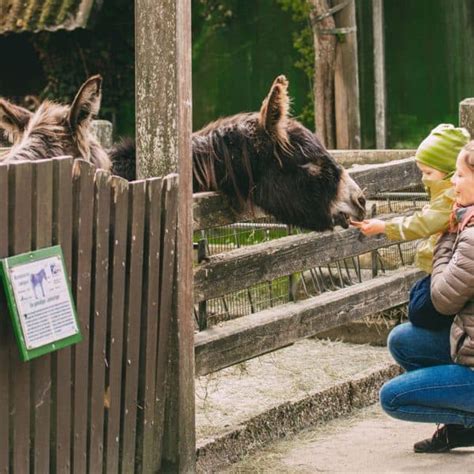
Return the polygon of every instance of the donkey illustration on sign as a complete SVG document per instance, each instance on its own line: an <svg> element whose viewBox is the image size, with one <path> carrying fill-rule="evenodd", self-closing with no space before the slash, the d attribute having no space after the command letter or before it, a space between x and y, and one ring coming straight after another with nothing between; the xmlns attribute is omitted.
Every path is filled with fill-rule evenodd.
<svg viewBox="0 0 474 474"><path fill-rule="evenodd" d="M40 271L36 273L32 273L30 277L30 281L32 286L33 292L34 290L35 299L38 299L37 288L38 286L41 290L43 299L45 297L45 293L43 283L44 280L47 280L47 277L45 269L41 269Z"/></svg>
<svg viewBox="0 0 474 474"><path fill-rule="evenodd" d="M365 215L365 199L361 190L348 174L332 157L313 133L288 115L289 103L288 82L283 75L275 79L259 112L239 114L217 120L192 135L193 192L221 191L228 197L237 212L258 206L281 222L313 230L326 230L338 225L348 227L349 219L362 220ZM110 169L117 174L130 180L135 178L135 147L132 141L123 142L106 152L91 134L90 126L92 117L99 113L101 94L101 77L93 76L84 83L70 107L45 101L34 114L0 98L0 128L4 128L14 146L4 158L5 161L30 160L67 154L90 161L101 168Z"/></svg>

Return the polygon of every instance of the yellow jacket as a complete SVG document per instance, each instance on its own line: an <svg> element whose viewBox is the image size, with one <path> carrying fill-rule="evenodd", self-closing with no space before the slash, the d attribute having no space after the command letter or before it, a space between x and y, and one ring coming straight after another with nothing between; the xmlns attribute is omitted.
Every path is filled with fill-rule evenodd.
<svg viewBox="0 0 474 474"><path fill-rule="evenodd" d="M415 258L415 264L422 270L428 273L432 272L433 251L438 239L441 234L448 229L450 216L454 202L454 191L449 179L444 180L426 180L424 183L430 195L430 203L423 210L419 211L408 217L398 217L386 222L386 227L385 232L388 238L392 240L406 240L406 241L425 238L418 246Z"/></svg>

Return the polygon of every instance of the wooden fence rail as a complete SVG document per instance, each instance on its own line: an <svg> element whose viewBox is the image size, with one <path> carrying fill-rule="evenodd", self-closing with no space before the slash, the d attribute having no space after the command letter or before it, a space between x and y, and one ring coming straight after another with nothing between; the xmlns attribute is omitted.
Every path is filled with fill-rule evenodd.
<svg viewBox="0 0 474 474"><path fill-rule="evenodd" d="M424 274L418 270L408 270L388 276L383 276L343 289L327 293L296 303L290 303L232 320L198 333L195 338L196 375L204 375L266 353L292 344L298 340L361 318L406 302L410 286Z"/></svg>
<svg viewBox="0 0 474 474"><path fill-rule="evenodd" d="M383 235L379 235L369 238L365 237L356 229L319 233L313 232L305 234L293 235L246 247L209 257L207 262L203 263L196 268L194 279L194 298L195 302L203 301L247 288L259 283L271 280L310 268L327 265L336 261L378 249L394 243L390 241Z"/></svg>
<svg viewBox="0 0 474 474"><path fill-rule="evenodd" d="M175 262L177 181L176 176L138 181L130 183L95 168L87 162L64 157L47 160L0 165L0 258L57 244L62 247L76 305L83 341L76 345L25 363L20 360L3 294L0 302L0 472L128 472L157 472L160 467L164 420L165 395L173 388L173 380L167 380L169 333Z"/></svg>

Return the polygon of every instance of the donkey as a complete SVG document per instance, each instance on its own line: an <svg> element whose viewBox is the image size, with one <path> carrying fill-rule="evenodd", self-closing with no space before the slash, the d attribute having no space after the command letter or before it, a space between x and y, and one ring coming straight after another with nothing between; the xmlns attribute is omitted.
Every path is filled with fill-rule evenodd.
<svg viewBox="0 0 474 474"><path fill-rule="evenodd" d="M71 105L64 105L49 101L45 101L33 112L25 108L13 104L0 98L0 129L4 129L7 140L14 146L0 159L4 162L24 160L36 160L51 157L68 155L81 158L91 162L99 168L109 170L111 166L111 161L107 153L101 146L91 132L91 121L97 115L100 108L102 77L97 75L88 79L79 89Z"/></svg>
<svg viewBox="0 0 474 474"><path fill-rule="evenodd" d="M281 222L317 231L332 229L337 224L347 229L350 219L360 220L365 216L365 199L361 190L348 174L331 156L314 134L297 121L289 117L288 81L283 75L276 78L259 112L239 114L217 120L192 135L193 192L212 191L221 191L228 196L236 210L261 208ZM135 149L132 141L121 143L114 151L113 168L117 173L129 179L135 179Z"/></svg>

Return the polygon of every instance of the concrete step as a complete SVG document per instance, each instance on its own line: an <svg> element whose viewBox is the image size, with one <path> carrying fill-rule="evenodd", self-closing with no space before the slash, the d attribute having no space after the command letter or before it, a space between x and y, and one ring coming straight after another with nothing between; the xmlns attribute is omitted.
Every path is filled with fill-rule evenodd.
<svg viewBox="0 0 474 474"><path fill-rule="evenodd" d="M393 364L386 348L344 343L336 341L310 339L301 341L287 348L274 352L207 376L196 378L196 407L198 450L198 471L203 472L220 472L227 466L258 450L272 442L318 425L325 424L332 419L350 414L353 410L370 405L377 400L378 390L383 382L399 373L399 368Z"/></svg>

